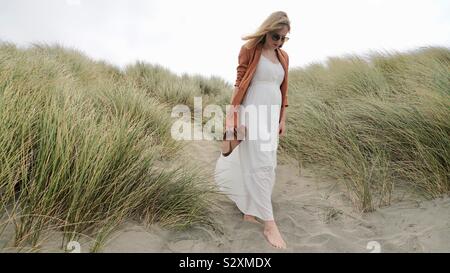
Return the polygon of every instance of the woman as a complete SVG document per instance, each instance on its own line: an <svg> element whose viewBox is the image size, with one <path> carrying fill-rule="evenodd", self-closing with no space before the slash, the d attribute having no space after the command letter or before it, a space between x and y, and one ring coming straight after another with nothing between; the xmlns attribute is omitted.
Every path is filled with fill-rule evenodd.
<svg viewBox="0 0 450 273"><path fill-rule="evenodd" d="M272 245L278 248L286 248L286 244L282 237L274 220L272 208L271 197L275 179L275 169L277 165L277 157L278 137L285 134L285 127L287 100L287 80L289 59L287 54L281 47L287 39L286 35L290 30L290 22L285 12L279 11L273 13L265 20L254 34L243 37L242 40L249 40L241 48L239 55L239 62L234 92L230 104L236 109L236 113L228 112L226 119L226 130L243 124L247 130L245 139L226 157L221 154L216 164L215 178L220 188L233 200L244 215L243 220L260 224L256 217L264 221L264 229L263 234Z"/></svg>

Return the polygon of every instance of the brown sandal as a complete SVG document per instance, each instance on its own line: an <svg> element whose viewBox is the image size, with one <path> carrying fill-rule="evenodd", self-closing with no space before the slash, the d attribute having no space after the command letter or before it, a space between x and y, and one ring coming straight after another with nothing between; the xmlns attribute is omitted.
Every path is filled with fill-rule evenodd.
<svg viewBox="0 0 450 273"><path fill-rule="evenodd" d="M245 126L240 126L237 130L237 128L230 129L224 132L222 146L222 154L225 158L226 157L231 154L234 149L238 146L243 139L245 139L246 134L246 130ZM230 134L233 129L233 139L226 139L227 133Z"/></svg>

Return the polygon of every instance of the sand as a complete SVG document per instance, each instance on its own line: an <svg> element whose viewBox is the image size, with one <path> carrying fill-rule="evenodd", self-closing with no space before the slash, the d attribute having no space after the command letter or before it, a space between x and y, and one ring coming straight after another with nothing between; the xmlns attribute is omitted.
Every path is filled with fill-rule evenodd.
<svg viewBox="0 0 450 273"><path fill-rule="evenodd" d="M248 253L259 252L450 252L450 196L433 200L414 200L404 196L396 199L390 206L379 209L371 213L361 213L356 211L347 197L345 188L335 181L316 177L311 171L299 168L297 161L284 155L280 155L276 172L276 181L272 198L275 219L287 245L287 249L283 250L272 247L266 240L262 233L263 225L243 221L241 213L231 200L224 196L219 196L216 201L220 209L215 212L217 220L224 229L222 235L201 227L195 227L186 231L169 231L154 225L147 227L135 222L127 222L115 233L110 238L101 250L103 252L180 252L184 253L197 252L244 252ZM196 162L209 172L213 173L216 161L220 154L220 143L216 141L197 140L189 141L184 153L186 157L195 156ZM55 237L43 244L42 252L58 251L59 239ZM87 252L88 248L84 247L81 243L81 252Z"/></svg>
<svg viewBox="0 0 450 273"><path fill-rule="evenodd" d="M382 208L372 213L361 213L355 210L346 194L346 190L340 183L317 177L307 169L300 169L296 160L283 155L279 159L276 174L277 178L272 198L275 218L287 244L287 249L283 250L272 247L266 240L262 233L263 225L243 221L241 213L231 200L224 196L217 197L217 203L222 210L217 211L217 220L223 228L224 234L220 236L209 230L197 227L185 232L169 232L155 225L145 229L137 223L128 223L110 242L105 245L104 252L248 252L426 252L450 252L450 197L418 201L406 197L398 198L391 206ZM195 155L196 162L209 172L213 173L216 161L220 154L220 143L216 141L197 140L188 142L185 155Z"/></svg>

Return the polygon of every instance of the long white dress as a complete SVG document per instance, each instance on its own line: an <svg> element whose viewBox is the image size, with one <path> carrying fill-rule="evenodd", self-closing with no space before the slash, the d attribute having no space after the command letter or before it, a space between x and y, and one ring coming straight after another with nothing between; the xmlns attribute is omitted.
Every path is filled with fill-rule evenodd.
<svg viewBox="0 0 450 273"><path fill-rule="evenodd" d="M248 129L248 135L229 156L225 157L221 154L217 161L214 176L220 190L227 194L230 199L234 201L239 209L245 214L252 215L264 220L274 220L271 197L275 179L275 169L277 165L277 152L279 137L279 119L281 102L282 98L280 88L285 72L280 62L275 63L261 54L255 73L239 110L239 124L245 125Z"/></svg>

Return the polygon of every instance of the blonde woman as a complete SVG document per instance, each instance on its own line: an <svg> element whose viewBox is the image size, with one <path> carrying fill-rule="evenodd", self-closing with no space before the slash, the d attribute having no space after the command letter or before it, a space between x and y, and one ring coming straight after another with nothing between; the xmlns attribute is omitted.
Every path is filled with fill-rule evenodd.
<svg viewBox="0 0 450 273"><path fill-rule="evenodd" d="M232 199L243 214L243 220L260 224L257 218L261 219L264 223L263 234L272 245L278 248L286 248L286 244L281 235L274 219L271 199L272 191L275 181L275 169L277 165L277 151L279 135L284 136L286 115L289 58L287 53L280 48L289 38L285 36L290 32L290 21L286 13L282 11L278 11L271 14L260 26L255 33L241 38L248 41L241 48L239 53L235 89L231 99L231 105L237 111L226 115L226 129L231 129L244 125L247 131L244 140L230 153L226 145L216 164L215 177L220 188Z"/></svg>

